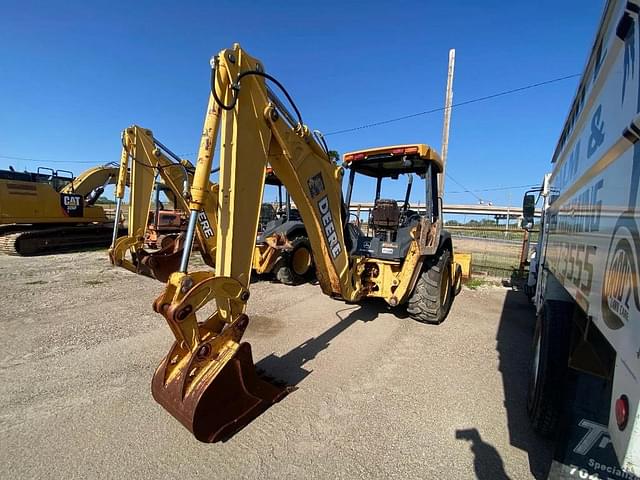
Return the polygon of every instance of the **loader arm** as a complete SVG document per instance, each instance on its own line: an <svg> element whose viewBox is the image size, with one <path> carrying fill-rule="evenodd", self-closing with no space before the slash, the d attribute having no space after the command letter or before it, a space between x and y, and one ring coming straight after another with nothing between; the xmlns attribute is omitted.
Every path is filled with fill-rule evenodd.
<svg viewBox="0 0 640 480"><path fill-rule="evenodd" d="M284 394L256 378L248 344L240 343L249 319L244 313L249 294L250 273L264 185L265 166L269 163L291 195L303 219L315 258L317 274L323 292L352 301L361 298L362 290L355 266L350 265L349 253L345 240L341 182L343 170L331 161L328 154L315 140L301 120L294 120L280 101L266 88L263 66L236 45L231 49L223 50L212 62L212 91L209 99L191 192L189 225L180 270L171 276L164 292L154 301L154 310L163 315L177 340L153 376L152 391L155 399L203 441L216 441L242 426L268 405L278 400ZM189 255L199 214L212 194L207 187L218 131L220 131L220 159L219 212L216 241L216 272L187 272ZM197 319L197 311L213 299L218 307L207 319Z"/></svg>
<svg viewBox="0 0 640 480"><path fill-rule="evenodd" d="M150 130L134 125L124 130L122 136L122 152L116 189L117 211L119 217L122 207L126 184L130 185L128 212L127 236L116 238L116 230L114 226L114 240L109 252L111 263L133 272L146 274L165 282L171 272L177 271L177 263L182 255L182 239L176 239L176 245L170 245L159 252L149 253L144 250L144 239L147 228L152 195L157 176L161 178L166 186L175 194L177 206L185 211L189 209L188 196L188 188L193 178L193 165L185 160L177 161L168 157L168 149L157 141ZM204 260L210 267L214 265L216 245L215 241L217 200L217 185L210 183L206 187L212 194L208 196L199 222L195 231L199 244L205 246L200 250ZM127 257L127 252L131 252L131 261Z"/></svg>

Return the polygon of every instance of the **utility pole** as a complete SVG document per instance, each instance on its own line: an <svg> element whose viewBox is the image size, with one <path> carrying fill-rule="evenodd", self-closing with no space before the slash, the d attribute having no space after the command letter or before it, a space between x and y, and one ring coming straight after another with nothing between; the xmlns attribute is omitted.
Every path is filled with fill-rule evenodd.
<svg viewBox="0 0 640 480"><path fill-rule="evenodd" d="M451 110L453 99L453 83L455 60L455 49L450 49L449 54L448 74L447 79L447 85L445 101L444 117L442 138L441 155L443 165L442 172L439 179L439 191L441 198L444 196L444 186L446 163L448 148Z"/></svg>
<svg viewBox="0 0 640 480"><path fill-rule="evenodd" d="M507 215L505 231L505 239L507 236L507 232L509 231L510 215L511 195L511 191L507 189L507 195L508 199L507 204L508 202L507 209Z"/></svg>

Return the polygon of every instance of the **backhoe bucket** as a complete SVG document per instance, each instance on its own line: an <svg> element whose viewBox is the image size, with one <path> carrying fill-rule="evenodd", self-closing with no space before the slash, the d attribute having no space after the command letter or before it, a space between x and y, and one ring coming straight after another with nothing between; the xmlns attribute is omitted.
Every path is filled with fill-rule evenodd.
<svg viewBox="0 0 640 480"><path fill-rule="evenodd" d="M136 251L138 260L137 269L138 273L154 278L162 282L167 282L171 274L179 269L180 262L182 257L184 242L184 236L172 237L167 236L163 239L160 250L153 252L149 252L141 248Z"/></svg>
<svg viewBox="0 0 640 480"><path fill-rule="evenodd" d="M227 439L289 393L290 389L278 387L259 378L252 359L251 348L248 343L241 343L233 356L213 375L204 377L183 396L185 381L191 368L184 369L181 374L165 383L166 371L176 344L157 369L152 380L152 392L154 399L175 417L201 442L215 442Z"/></svg>

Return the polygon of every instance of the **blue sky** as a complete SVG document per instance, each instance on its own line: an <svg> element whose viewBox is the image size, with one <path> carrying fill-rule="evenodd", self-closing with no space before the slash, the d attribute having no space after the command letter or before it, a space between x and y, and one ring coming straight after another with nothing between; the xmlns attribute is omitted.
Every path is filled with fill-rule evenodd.
<svg viewBox="0 0 640 480"><path fill-rule="evenodd" d="M334 1L261 2L235 1L197 2L139 1L135 2L1 1L0 25L0 155L36 159L35 161L0 158L0 169L12 165L21 170L47 165L79 172L93 164L119 160L121 130L134 123L152 129L157 138L178 153L193 155L197 148L209 90L209 57L237 41L288 88L310 127L329 132L443 106L449 48L456 48L455 103L563 76L582 72L605 2L593 0L496 1L346 2ZM536 184L550 168L550 158L578 82L576 78L453 110L447 172L469 190ZM388 144L423 142L440 149L442 112L377 127L327 137L330 148L341 152ZM496 204L520 204L523 188L461 194L461 186L448 179L445 203L478 203L478 197ZM370 194L362 184L355 189L354 200L367 200Z"/></svg>

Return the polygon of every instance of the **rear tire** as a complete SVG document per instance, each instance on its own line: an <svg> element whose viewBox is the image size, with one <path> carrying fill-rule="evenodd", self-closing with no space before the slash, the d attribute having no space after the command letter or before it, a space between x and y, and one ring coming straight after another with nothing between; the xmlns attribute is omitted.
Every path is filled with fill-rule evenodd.
<svg viewBox="0 0 640 480"><path fill-rule="evenodd" d="M296 283L291 268L287 264L285 257L279 259L276 263L274 267L274 274L277 281L283 284L288 285L295 285Z"/></svg>
<svg viewBox="0 0 640 480"><path fill-rule="evenodd" d="M527 400L527 412L534 430L542 436L549 438L555 434L560 416L564 397L564 388L568 367L570 340L574 307L573 303L549 300L545 302L536 324L531 357L528 395Z"/></svg>
<svg viewBox="0 0 640 480"><path fill-rule="evenodd" d="M305 237L297 237L291 242L292 246L291 250L282 253L281 257L276 263L274 267L274 273L277 280L281 283L288 285L296 285L310 280L314 274L314 267L311 247L309 240Z"/></svg>
<svg viewBox="0 0 640 480"><path fill-rule="evenodd" d="M407 311L414 320L424 323L433 324L439 324L443 322L449 311L453 297L453 290L451 284L451 252L443 249L438 256L431 260L430 265L421 273L416 285L407 302Z"/></svg>

